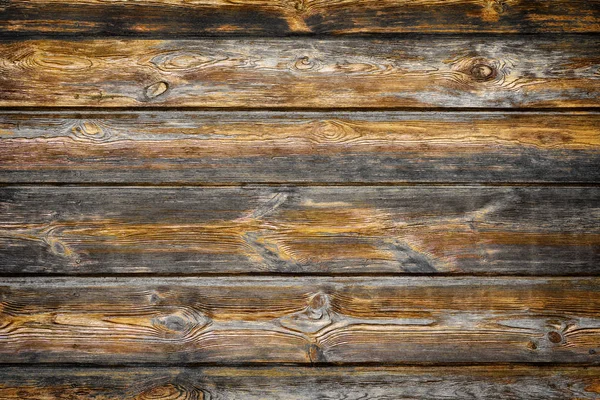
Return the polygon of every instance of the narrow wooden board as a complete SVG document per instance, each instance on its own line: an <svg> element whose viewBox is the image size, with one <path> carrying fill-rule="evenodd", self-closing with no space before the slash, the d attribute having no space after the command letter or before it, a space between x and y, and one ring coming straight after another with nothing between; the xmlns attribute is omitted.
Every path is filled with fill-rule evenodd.
<svg viewBox="0 0 600 400"><path fill-rule="evenodd" d="M122 368L116 369L88 368L84 369L52 367L0 368L0 396L5 400L29 398L52 400L77 399L119 400L124 398L143 400L195 399L262 400L266 399L281 400L342 399L354 400L395 399L447 400L488 399L492 396L499 400L576 400L597 399L600 395L600 367L554 367L504 366L435 367L334 367L322 368L318 367L192 368Z"/></svg>
<svg viewBox="0 0 600 400"><path fill-rule="evenodd" d="M600 183L600 113L565 113L467 112L461 113L381 112L359 113L233 112L77 112L2 112L0 119L0 182L11 183L53 182L92 183L280 183L481 182L557 182Z"/></svg>
<svg viewBox="0 0 600 400"><path fill-rule="evenodd" d="M242 35L334 34L423 32L428 33L479 32L518 33L581 32L600 32L600 3L596 0L579 1L575 0L512 0L508 1L468 0L439 1L431 0L345 0L341 1L301 0L278 1L268 0L198 0L192 1L176 0L115 1L95 0L5 0L0 3L0 37L19 37L31 35L71 36L94 35L134 35L140 37L163 36Z"/></svg>
<svg viewBox="0 0 600 400"><path fill-rule="evenodd" d="M556 37L511 36L507 37L435 37L427 36L393 39L310 39L168 40L104 40L58 41L46 40L7 42L0 43L0 107L149 107L320 108L371 108L426 107L524 108L539 107L600 107L600 61L597 50L600 46L599 36L572 35Z"/></svg>
<svg viewBox="0 0 600 400"><path fill-rule="evenodd" d="M113 364L154 362L162 365L196 363L387 363L522 362L600 364L600 278L422 278L260 278L121 278L0 278L0 293L3 307L0 316L0 363L90 363Z"/></svg>
<svg viewBox="0 0 600 400"><path fill-rule="evenodd" d="M45 273L55 274L156 273L210 274L223 273L402 273L554 274L598 274L600 270L600 226L597 208L600 203L600 187L484 187L478 186L256 187L34 187L5 187L0 189L0 272L12 274Z"/></svg>

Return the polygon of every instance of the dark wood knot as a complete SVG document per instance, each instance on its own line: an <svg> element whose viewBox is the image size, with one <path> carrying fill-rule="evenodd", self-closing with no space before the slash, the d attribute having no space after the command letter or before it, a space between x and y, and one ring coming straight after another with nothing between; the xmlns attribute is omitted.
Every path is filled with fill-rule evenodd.
<svg viewBox="0 0 600 400"><path fill-rule="evenodd" d="M550 342L557 344L557 343L561 343L563 339L561 334L560 333L555 331L550 331L547 335Z"/></svg>
<svg viewBox="0 0 600 400"><path fill-rule="evenodd" d="M492 8L497 14L501 14L507 11L507 7L508 9L506 2L502 0L496 0L492 2Z"/></svg>
<svg viewBox="0 0 600 400"><path fill-rule="evenodd" d="M478 63L473 66L470 70L470 73L474 80L481 82L489 81L495 78L497 73L495 68L486 64Z"/></svg>

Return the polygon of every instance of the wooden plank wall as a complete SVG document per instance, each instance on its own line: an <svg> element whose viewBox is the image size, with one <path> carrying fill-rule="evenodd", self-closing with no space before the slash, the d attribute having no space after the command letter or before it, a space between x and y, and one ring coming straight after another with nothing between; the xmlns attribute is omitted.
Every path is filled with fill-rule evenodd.
<svg viewBox="0 0 600 400"><path fill-rule="evenodd" d="M197 0L0 0L0 399L600 399L600 0Z"/></svg>

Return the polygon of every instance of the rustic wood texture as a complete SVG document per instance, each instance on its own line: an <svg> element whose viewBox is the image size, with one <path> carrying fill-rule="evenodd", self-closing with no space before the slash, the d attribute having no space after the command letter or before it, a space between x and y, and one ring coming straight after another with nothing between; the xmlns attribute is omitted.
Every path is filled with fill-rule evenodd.
<svg viewBox="0 0 600 400"><path fill-rule="evenodd" d="M0 43L0 107L149 107L319 108L350 108L381 109L401 107L470 107L483 108L596 107L600 105L600 60L598 53L600 37L578 35L555 37L424 37L385 39L340 39L318 40L289 39L149 40L110 40L55 41L49 40L6 42Z"/></svg>
<svg viewBox="0 0 600 400"><path fill-rule="evenodd" d="M127 273L199 274L267 272L288 273L401 273L556 274L598 274L600 270L600 227L597 208L600 200L600 187L509 187L446 186L428 187L266 187L129 188L125 187L5 187L0 190L0 273L40 273L80 274Z"/></svg>
<svg viewBox="0 0 600 400"><path fill-rule="evenodd" d="M299 363L385 363L522 362L600 364L600 279L596 278L388 278L218 278L122 278L0 278L0 291L3 307L0 316L0 363L96 363L111 364L152 362L161 364L282 362Z"/></svg>
<svg viewBox="0 0 600 400"><path fill-rule="evenodd" d="M164 400L178 399L279 400L342 399L348 400L403 399L437 400L441 399L456 400L474 399L523 400L590 400L600 398L600 367L580 368L567 367L535 368L524 366L479 366L475 367L448 367L436 368L426 367L346 368L336 367L324 368L316 367L196 368L131 368L127 369L27 368L0 368L0 395L4 400L30 398L51 400L78 399L107 400L111 399Z"/></svg>
<svg viewBox="0 0 600 400"><path fill-rule="evenodd" d="M563 182L600 183L600 113L468 113L372 112L368 113L222 112L113 112L77 113L3 112L0 117L0 182L143 183L284 183L477 182Z"/></svg>
<svg viewBox="0 0 600 400"><path fill-rule="evenodd" d="M90 35L134 35L138 37L160 36L241 35L342 34L425 32L429 33L480 32L513 33L584 32L600 32L600 3L596 0L459 0L447 1L425 0L278 0L198 0L194 1L176 0L115 1L95 0L3 0L0 4L0 37L20 37L31 35L73 36Z"/></svg>

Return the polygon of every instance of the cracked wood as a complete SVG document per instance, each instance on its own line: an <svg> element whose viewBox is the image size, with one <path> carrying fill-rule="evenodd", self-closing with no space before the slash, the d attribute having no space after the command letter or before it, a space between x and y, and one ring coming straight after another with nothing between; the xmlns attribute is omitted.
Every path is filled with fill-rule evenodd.
<svg viewBox="0 0 600 400"><path fill-rule="evenodd" d="M596 50L600 45L598 36L579 35L555 37L432 37L328 40L281 38L277 39L132 40L118 39L67 41L41 40L0 43L0 107L157 107L312 108L325 109L329 108L466 107L476 108L595 107L600 105L600 59Z"/></svg>
<svg viewBox="0 0 600 400"><path fill-rule="evenodd" d="M117 1L93 0L3 0L0 4L0 37L20 37L38 35L52 36L121 35L141 37L164 36L173 37L211 35L220 36L247 35L332 34L336 35L372 33L460 33L483 32L506 33L561 33L565 32L596 33L600 31L600 2L593 0L580 1L574 0L457 0L449 1L427 0L246 0L197 0L193 1L173 0Z"/></svg>
<svg viewBox="0 0 600 400"><path fill-rule="evenodd" d="M600 195L598 187L525 187L439 186L395 187L372 186L352 187L257 187L180 187L163 188L99 187L5 187L0 189L0 273L44 273L73 274L132 273L195 274L275 272L280 273L432 273L523 274L598 274L600 262L600 227L597 210Z"/></svg>
<svg viewBox="0 0 600 400"><path fill-rule="evenodd" d="M1 312L0 317L0 362L23 363L97 363L108 364L156 362L165 364L271 362L313 363L382 363L527 362L596 364L600 362L600 280L596 278L384 278L212 278L6 278L0 279Z"/></svg>
<svg viewBox="0 0 600 400"><path fill-rule="evenodd" d="M225 112L112 112L77 112L5 112L0 114L0 182L63 182L226 183L295 182L324 183L373 182L600 182L600 113L465 113L373 112L369 113Z"/></svg>
<svg viewBox="0 0 600 400"><path fill-rule="evenodd" d="M41 367L35 368L0 368L0 396L4 399L41 398L49 400L71 398L114 400L128 398L139 400L181 399L276 400L341 399L351 400L412 399L430 400L449 399L489 399L491 392L497 400L570 400L597 399L600 395L600 367L583 368L563 367L539 368L527 366L475 366L471 367L321 367L187 368L136 368L118 369Z"/></svg>

